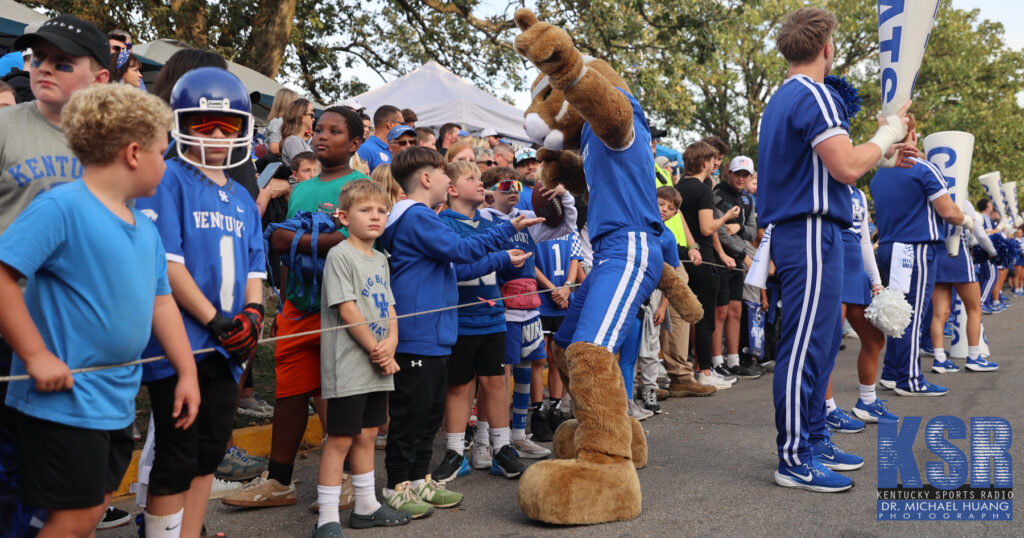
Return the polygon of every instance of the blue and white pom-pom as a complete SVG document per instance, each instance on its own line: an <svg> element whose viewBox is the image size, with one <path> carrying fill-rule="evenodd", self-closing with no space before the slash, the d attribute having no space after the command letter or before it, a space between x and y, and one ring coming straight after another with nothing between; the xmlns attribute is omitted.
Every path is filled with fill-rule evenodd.
<svg viewBox="0 0 1024 538"><path fill-rule="evenodd" d="M824 78L824 83L830 86L838 92L844 103L847 112L848 120L852 121L862 107L862 99L859 95L859 91L848 82L845 77L841 78L833 75L829 75Z"/></svg>
<svg viewBox="0 0 1024 538"><path fill-rule="evenodd" d="M885 287L881 292L874 296L870 304L865 310L865 316L869 322L887 336L898 338L902 337L911 320L913 308L906 300L903 292Z"/></svg>

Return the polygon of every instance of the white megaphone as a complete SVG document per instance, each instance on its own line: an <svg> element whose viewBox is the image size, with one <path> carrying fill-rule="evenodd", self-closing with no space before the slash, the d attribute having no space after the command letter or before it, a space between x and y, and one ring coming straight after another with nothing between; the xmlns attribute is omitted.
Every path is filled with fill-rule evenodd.
<svg viewBox="0 0 1024 538"><path fill-rule="evenodd" d="M890 0L879 0L877 4L881 78L881 112L884 117L895 114L904 103L910 99L939 5L939 0L905 0L897 2Z"/></svg>
<svg viewBox="0 0 1024 538"><path fill-rule="evenodd" d="M967 316L964 304L954 289L951 300L951 312L953 333L949 343L949 350L948 355L952 358L962 359L968 357L968 345L966 328L967 324Z"/></svg>
<svg viewBox="0 0 1024 538"><path fill-rule="evenodd" d="M1005 211L1003 212L1004 218L1008 223L1012 222L1014 227L1019 225L1019 214L1016 191L1016 181L1009 181L1001 184L1001 190L1003 198Z"/></svg>
<svg viewBox="0 0 1024 538"><path fill-rule="evenodd" d="M999 171L994 171L981 175L978 179L985 190L988 197L991 200L993 209L1001 213L1005 211L1005 206L1002 194L1001 185L1001 175ZM1001 222L1006 222L1006 217L1004 214Z"/></svg>
<svg viewBox="0 0 1024 538"><path fill-rule="evenodd" d="M944 176L953 201L962 211L968 202L968 184L973 155L974 135L961 131L942 131L930 135L924 138L923 143L927 159L938 167ZM957 257L961 249L961 237L962 229L959 225L951 230L947 226L946 247L948 257Z"/></svg>

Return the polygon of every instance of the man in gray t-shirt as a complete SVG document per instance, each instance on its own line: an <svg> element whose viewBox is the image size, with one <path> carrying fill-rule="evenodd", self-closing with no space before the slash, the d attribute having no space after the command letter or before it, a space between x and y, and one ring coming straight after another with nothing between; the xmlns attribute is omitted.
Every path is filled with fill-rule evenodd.
<svg viewBox="0 0 1024 538"><path fill-rule="evenodd" d="M327 254L322 284L321 327L326 329L343 325L338 306L344 302L353 301L364 318L372 323L367 325L377 342L388 337L388 321L373 322L388 317L389 307L395 303L390 286L390 274L386 257L376 250L371 257L357 250L346 241L332 248ZM385 376L379 367L372 363L368 352L345 330L334 330L321 333L321 395L323 399L338 398L365 393L394 390L393 376Z"/></svg>

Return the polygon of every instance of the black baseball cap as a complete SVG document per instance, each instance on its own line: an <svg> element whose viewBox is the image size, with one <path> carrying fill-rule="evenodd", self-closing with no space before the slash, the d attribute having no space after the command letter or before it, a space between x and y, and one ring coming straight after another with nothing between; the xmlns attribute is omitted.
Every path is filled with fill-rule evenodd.
<svg viewBox="0 0 1024 538"><path fill-rule="evenodd" d="M107 37L96 26L91 23L70 15L60 15L45 22L35 31L18 37L14 43L14 49L21 50L32 47L36 40L41 38L51 43L66 54L73 56L88 56L96 59L99 64L105 68L111 63L110 50Z"/></svg>

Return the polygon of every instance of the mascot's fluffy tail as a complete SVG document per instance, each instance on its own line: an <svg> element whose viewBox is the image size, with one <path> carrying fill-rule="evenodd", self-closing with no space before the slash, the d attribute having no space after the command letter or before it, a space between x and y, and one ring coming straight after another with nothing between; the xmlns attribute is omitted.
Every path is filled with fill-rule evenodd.
<svg viewBox="0 0 1024 538"><path fill-rule="evenodd" d="M697 323L703 316L703 308L695 295L685 283L679 277L673 267L666 263L663 268L661 278L658 286L671 305L679 314L683 320L689 323Z"/></svg>

